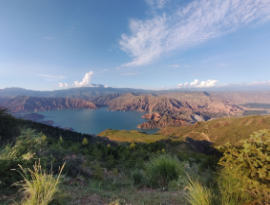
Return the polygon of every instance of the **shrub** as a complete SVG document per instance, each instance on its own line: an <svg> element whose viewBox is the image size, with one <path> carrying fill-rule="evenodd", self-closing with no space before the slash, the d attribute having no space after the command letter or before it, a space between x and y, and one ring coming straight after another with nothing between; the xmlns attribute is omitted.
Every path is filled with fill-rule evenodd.
<svg viewBox="0 0 270 205"><path fill-rule="evenodd" d="M15 143L14 146L8 145L2 148L0 148L0 186L6 186L12 184L21 179L21 176L18 172L14 171L18 168L18 164L25 166L32 164L32 159L35 154L35 152L41 150L42 146L45 144L42 140L42 133L36 134L34 130L27 129L29 130L23 130L21 135L17 138Z"/></svg>
<svg viewBox="0 0 270 205"><path fill-rule="evenodd" d="M82 174L82 170L81 167L83 163L83 161L81 157L74 156L76 157L70 156L72 157L66 158L64 159L66 164L65 172L68 176L72 177L76 177L81 174Z"/></svg>
<svg viewBox="0 0 270 205"><path fill-rule="evenodd" d="M135 185L143 185L143 184L145 181L145 176L143 170L138 169L134 169L136 170L131 171L131 176Z"/></svg>
<svg viewBox="0 0 270 205"><path fill-rule="evenodd" d="M59 169L59 173L57 178L54 178L53 173L46 173L44 170L43 172L40 163L36 164L35 162L34 169L34 170L27 169L30 172L31 180L28 175L27 170L25 170L20 166L22 171L23 179L24 177L24 182L23 184L19 183L16 185L21 185L22 187L22 191L24 192L25 196L25 197L22 203L24 205L34 205L32 204L41 205L46 205L50 203L56 196L56 193L59 192L58 184L60 183L59 179L61 175L61 173L64 167L64 165L60 168Z"/></svg>
<svg viewBox="0 0 270 205"><path fill-rule="evenodd" d="M218 148L224 151L224 157L220 159L220 164L223 168L220 174L219 182L223 196L228 200L231 201L255 203L263 203L267 204L270 203L270 134L270 130L261 130L263 131L256 132L250 136L250 139L243 141L243 146L235 147L230 144Z"/></svg>
<svg viewBox="0 0 270 205"><path fill-rule="evenodd" d="M95 164L97 165L95 166L93 172L93 176L95 180L102 181L104 178L103 174L103 170L101 166L99 164Z"/></svg>
<svg viewBox="0 0 270 205"><path fill-rule="evenodd" d="M14 117L8 113L7 109L4 109L0 107L0 145L5 143L8 142L12 142L15 138L15 137L19 136L20 132L20 130L18 126L18 123Z"/></svg>
<svg viewBox="0 0 270 205"><path fill-rule="evenodd" d="M110 169L113 168L114 164L114 160L115 162L114 157L113 155L108 155L107 158L106 166Z"/></svg>
<svg viewBox="0 0 270 205"><path fill-rule="evenodd" d="M179 175L183 172L184 172L184 168L183 164L179 162L177 158L169 156L170 155L158 155L150 160L146 165L146 172L149 178L149 180L150 184L154 186L158 185L163 186L167 186L170 181L178 179Z"/></svg>

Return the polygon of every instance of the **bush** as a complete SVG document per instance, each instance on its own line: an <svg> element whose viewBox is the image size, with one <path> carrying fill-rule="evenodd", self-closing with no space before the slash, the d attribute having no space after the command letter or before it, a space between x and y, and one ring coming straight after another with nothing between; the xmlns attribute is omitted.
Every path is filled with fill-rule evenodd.
<svg viewBox="0 0 270 205"><path fill-rule="evenodd" d="M35 204L40 205L47 205L56 197L56 193L59 192L58 185L60 183L59 179L61 175L61 173L64 167L64 165L60 168L59 173L57 178L54 178L53 173L51 173L47 174L44 170L43 172L40 163L36 164L35 162L34 169L34 170L27 169L30 172L31 180L28 175L27 170L25 170L20 166L22 171L22 175L24 179L24 183L23 184L19 183L16 185L21 185L22 187L22 191L24 192L25 196L25 197L22 203L24 205L31 205Z"/></svg>
<svg viewBox="0 0 270 205"><path fill-rule="evenodd" d="M83 174L82 171L81 167L83 163L83 162L82 158L75 156L76 157L71 156L71 157L64 159L66 164L65 172L68 176L72 177L76 177L81 174Z"/></svg>
<svg viewBox="0 0 270 205"><path fill-rule="evenodd" d="M270 130L264 130L257 132L250 136L250 139L243 141L243 146L235 147L230 144L218 148L224 151L224 157L220 159L220 163L223 167L220 173L219 183L220 185L220 189L223 195L224 200L240 202L251 203L255 203L270 204L270 135Z"/></svg>
<svg viewBox="0 0 270 205"><path fill-rule="evenodd" d="M143 171L144 170L136 169L131 172L131 176L135 185L139 185L139 186L144 184L145 180L145 175Z"/></svg>
<svg viewBox="0 0 270 205"><path fill-rule="evenodd" d="M32 165L32 160L35 155L35 152L41 150L42 146L46 145L45 144L45 143L42 139L42 133L36 134L34 130L27 129L29 130L24 130L21 135L17 138L15 143L14 146L8 145L4 147L0 148L0 186L7 186L12 184L21 179L21 175L15 170L18 168L18 164L20 164L24 166L30 166L31 163Z"/></svg>
<svg viewBox="0 0 270 205"><path fill-rule="evenodd" d="M184 167L183 163L180 163L177 158L169 156L170 155L160 155L151 159L146 165L146 172L149 178L149 182L151 186L156 186L158 185L163 187L168 185L169 182L173 180L177 180L180 174L184 172Z"/></svg>
<svg viewBox="0 0 270 205"><path fill-rule="evenodd" d="M4 109L0 107L0 145L5 143L8 142L12 142L15 138L15 137L19 136L20 132L20 130L18 126L18 122L16 120L12 115L8 114L7 109Z"/></svg>

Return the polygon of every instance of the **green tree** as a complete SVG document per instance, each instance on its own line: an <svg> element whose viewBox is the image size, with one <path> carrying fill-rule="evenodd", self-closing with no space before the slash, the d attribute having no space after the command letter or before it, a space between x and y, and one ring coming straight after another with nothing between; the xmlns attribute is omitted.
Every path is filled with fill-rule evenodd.
<svg viewBox="0 0 270 205"><path fill-rule="evenodd" d="M87 138L84 138L82 142L83 147L84 146L87 146L88 145L88 141Z"/></svg>

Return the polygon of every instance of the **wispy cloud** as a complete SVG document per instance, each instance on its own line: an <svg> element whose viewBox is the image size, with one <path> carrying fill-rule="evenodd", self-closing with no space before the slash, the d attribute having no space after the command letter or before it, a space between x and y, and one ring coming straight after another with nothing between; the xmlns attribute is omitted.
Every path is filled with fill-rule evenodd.
<svg viewBox="0 0 270 205"><path fill-rule="evenodd" d="M49 37L43 37L47 40L51 40L53 38Z"/></svg>
<svg viewBox="0 0 270 205"><path fill-rule="evenodd" d="M217 64L217 66L223 67L227 65L226 63L221 63Z"/></svg>
<svg viewBox="0 0 270 205"><path fill-rule="evenodd" d="M270 80L268 81L260 81L262 82L254 81L253 83L247 84L250 85L270 85Z"/></svg>
<svg viewBox="0 0 270 205"><path fill-rule="evenodd" d="M57 80L59 79L63 79L66 77L62 76L58 76L43 74L34 74L37 76L43 77L45 79L49 81Z"/></svg>
<svg viewBox="0 0 270 205"><path fill-rule="evenodd" d="M145 0L150 6L155 7L160 9L164 7L166 3L167 3L171 0Z"/></svg>
<svg viewBox="0 0 270 205"><path fill-rule="evenodd" d="M176 64L174 65L167 65L167 67L179 68L180 67L187 68L192 66L186 65L180 65Z"/></svg>
<svg viewBox="0 0 270 205"><path fill-rule="evenodd" d="M206 81L200 81L197 79L194 80L194 81L189 84L188 82L184 83L181 83L176 86L179 88L207 88L216 86L216 83L219 81L215 80L212 80L210 79Z"/></svg>
<svg viewBox="0 0 270 205"><path fill-rule="evenodd" d="M172 14L168 15L164 14L161 16L156 15L154 18L145 20L130 20L130 25L131 35L122 34L119 44L121 49L133 58L132 62L127 63L121 66L139 66L147 64L157 58L163 53L169 52L175 50L187 48L217 37L227 34L252 23L254 25L270 20L270 0L214 0L196 0L182 7ZM146 0L151 4L157 4L157 2L166 2L168 1ZM161 3L160 5L165 5Z"/></svg>
<svg viewBox="0 0 270 205"><path fill-rule="evenodd" d="M87 87L91 86L90 82L92 75L93 77L94 72L93 71L89 71L91 72L86 73L82 81L81 82L77 81L74 81L75 88L76 87Z"/></svg>
<svg viewBox="0 0 270 205"><path fill-rule="evenodd" d="M125 74L120 74L123 75L136 75L138 73L123 73Z"/></svg>

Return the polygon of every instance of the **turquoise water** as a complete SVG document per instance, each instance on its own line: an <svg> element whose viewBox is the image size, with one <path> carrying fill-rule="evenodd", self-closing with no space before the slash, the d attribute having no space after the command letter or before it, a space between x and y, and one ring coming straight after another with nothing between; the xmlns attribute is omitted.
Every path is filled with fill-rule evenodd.
<svg viewBox="0 0 270 205"><path fill-rule="evenodd" d="M45 116L44 120L50 120L54 121L53 126L70 127L75 131L88 134L97 134L104 130L109 128L119 130L137 130L145 132L149 134L152 134L158 131L157 129L150 130L138 129L137 125L147 121L140 116L146 114L142 112L130 111L125 112L117 111L107 111L107 108L101 108L93 110L89 109L79 109L63 110L59 110L36 112Z"/></svg>

